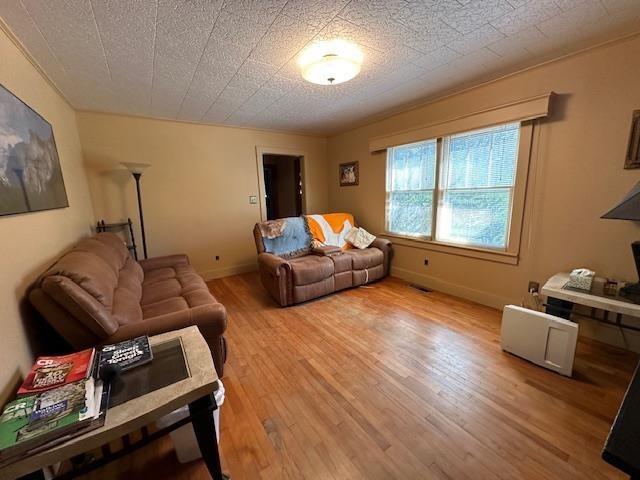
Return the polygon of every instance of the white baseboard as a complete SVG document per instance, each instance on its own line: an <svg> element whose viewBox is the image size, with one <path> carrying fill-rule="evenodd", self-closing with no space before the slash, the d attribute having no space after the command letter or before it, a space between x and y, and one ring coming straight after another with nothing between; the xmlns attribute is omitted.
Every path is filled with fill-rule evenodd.
<svg viewBox="0 0 640 480"><path fill-rule="evenodd" d="M507 305L519 303L511 299L480 290L471 288L405 269L392 266L391 271L392 276L438 291L473 301L480 304L501 310ZM607 325L578 317L573 317L579 320L580 330L579 335L589 338L614 346L627 349L636 352L640 352L640 333L625 329L624 336L618 327Z"/></svg>
<svg viewBox="0 0 640 480"><path fill-rule="evenodd" d="M640 352L640 332L626 329L624 330L616 326L604 324L604 323L576 316L573 317L579 321L580 329L580 335L589 338L621 348L636 352Z"/></svg>
<svg viewBox="0 0 640 480"><path fill-rule="evenodd" d="M514 303L513 299L510 299L484 291L471 288L426 275L422 274L398 267L391 266L391 273L392 276L438 291L463 298L484 305L501 310L507 305Z"/></svg>
<svg viewBox="0 0 640 480"><path fill-rule="evenodd" d="M245 273L257 270L257 262L255 263L251 263L236 265L228 267L203 271L197 272L207 281L214 279Z"/></svg>

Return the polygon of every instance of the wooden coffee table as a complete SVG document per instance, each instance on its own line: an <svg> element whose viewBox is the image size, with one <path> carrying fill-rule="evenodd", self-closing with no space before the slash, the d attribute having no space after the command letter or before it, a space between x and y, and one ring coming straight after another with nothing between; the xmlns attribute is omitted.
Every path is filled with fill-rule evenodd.
<svg viewBox="0 0 640 480"><path fill-rule="evenodd" d="M217 408L213 394L217 387L218 378L208 345L196 326L149 337L155 359L148 364L124 373L113 383L111 407L107 412L104 426L60 444L9 463L0 465L0 480L19 478L44 478L41 469L68 459L77 458L90 451L101 449L102 455L98 458L88 461L56 478L65 479L89 472L138 449L154 440L187 423L192 423L202 456L213 479L220 480L226 477L222 474L216 437L215 422L212 412ZM185 405L189 406L189 416L171 426L149 433L146 427L160 418ZM109 443L119 439L123 439L123 448L115 452L110 452ZM133 443L128 434L142 431L142 439Z"/></svg>

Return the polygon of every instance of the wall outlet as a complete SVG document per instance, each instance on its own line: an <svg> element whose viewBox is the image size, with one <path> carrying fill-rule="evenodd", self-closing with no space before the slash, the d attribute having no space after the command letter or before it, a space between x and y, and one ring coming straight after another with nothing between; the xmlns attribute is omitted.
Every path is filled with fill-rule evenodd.
<svg viewBox="0 0 640 480"><path fill-rule="evenodd" d="M540 286L539 282L531 281L529 281L528 286L528 292L531 294L535 293L539 293L540 287Z"/></svg>
<svg viewBox="0 0 640 480"><path fill-rule="evenodd" d="M253 195L249 196L249 204L257 204L257 196Z"/></svg>
<svg viewBox="0 0 640 480"><path fill-rule="evenodd" d="M425 258L424 261L424 265L427 266L429 265L429 261L428 258Z"/></svg>

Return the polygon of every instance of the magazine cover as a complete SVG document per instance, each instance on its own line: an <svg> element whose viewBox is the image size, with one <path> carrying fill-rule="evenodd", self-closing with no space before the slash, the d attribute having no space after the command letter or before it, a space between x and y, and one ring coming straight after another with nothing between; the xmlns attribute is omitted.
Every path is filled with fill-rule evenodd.
<svg viewBox="0 0 640 480"><path fill-rule="evenodd" d="M41 392L56 387L88 378L92 374L95 349L91 348L80 352L62 356L48 356L38 357L22 385L18 391L18 396Z"/></svg>
<svg viewBox="0 0 640 480"><path fill-rule="evenodd" d="M100 354L100 363L99 368L109 365L118 367L123 371L145 364L151 361L153 357L152 351L150 347L148 336L142 336L134 339L102 347Z"/></svg>
<svg viewBox="0 0 640 480"><path fill-rule="evenodd" d="M68 384L33 395L21 397L9 403L5 408L0 419L0 460L34 448L51 440L83 427L87 423L91 422L96 414L96 405L94 379L90 379Z"/></svg>

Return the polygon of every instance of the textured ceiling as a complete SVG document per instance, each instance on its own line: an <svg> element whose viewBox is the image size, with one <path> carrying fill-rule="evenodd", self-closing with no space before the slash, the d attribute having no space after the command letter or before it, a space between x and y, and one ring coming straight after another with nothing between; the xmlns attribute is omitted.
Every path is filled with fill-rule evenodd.
<svg viewBox="0 0 640 480"><path fill-rule="evenodd" d="M640 0L187 0L0 0L0 16L75 108L201 122L298 131L320 134L333 133L417 100L427 99L640 29ZM296 55L309 41L336 37L353 40L362 47L365 57L361 74L353 80L336 86L319 86L303 82L296 64Z"/></svg>

